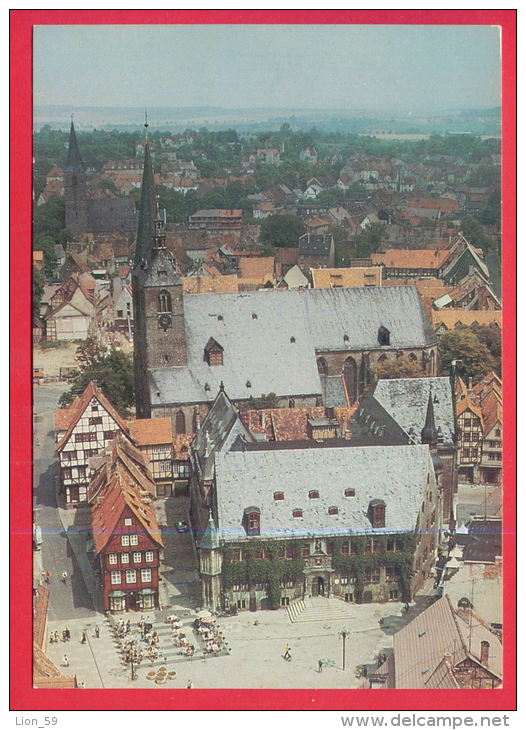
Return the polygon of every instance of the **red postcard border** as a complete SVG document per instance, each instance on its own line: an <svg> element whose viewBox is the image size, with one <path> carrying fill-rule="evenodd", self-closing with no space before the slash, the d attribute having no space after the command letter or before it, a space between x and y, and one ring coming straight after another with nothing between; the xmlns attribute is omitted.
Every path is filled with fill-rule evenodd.
<svg viewBox="0 0 526 730"><path fill-rule="evenodd" d="M366 690L182 690L134 690L134 710L428 710L512 710L516 708L516 334L516 10L94 10L10 10L10 270L11 292L10 315L10 429L11 433L10 474L10 588L11 627L10 632L11 710L129 710L129 690L37 690L32 687L32 614L30 597L32 585L32 458L31 325L32 85L32 27L39 24L256 24L359 24L423 24L496 25L502 28L503 185L503 359L505 447L503 456L504 490L504 532L503 536L505 595L504 610L504 686L502 690L411 691L407 690L387 690L373 693Z"/></svg>

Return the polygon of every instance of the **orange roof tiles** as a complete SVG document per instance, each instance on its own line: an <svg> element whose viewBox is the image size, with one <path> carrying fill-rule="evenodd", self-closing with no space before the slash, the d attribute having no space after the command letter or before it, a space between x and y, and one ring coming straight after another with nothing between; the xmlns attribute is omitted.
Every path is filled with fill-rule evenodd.
<svg viewBox="0 0 526 730"><path fill-rule="evenodd" d="M132 421L128 421L129 432L133 440L140 446L167 444L172 442L172 422L170 417L160 418L138 419Z"/></svg>
<svg viewBox="0 0 526 730"><path fill-rule="evenodd" d="M459 323L467 327L477 324L484 326L493 325L497 325L502 329L502 312L499 310L495 311L489 310L468 310L463 308L459 309L452 309L444 308L440 310L432 312L432 321L435 328L442 324L449 330L454 329Z"/></svg>
<svg viewBox="0 0 526 730"><path fill-rule="evenodd" d="M92 481L100 481L92 508L92 533L96 553L103 551L110 539L116 531L119 520L126 508L130 509L148 535L162 548L163 540L152 503L155 492L155 486L148 470L141 471L138 467L143 458L141 453L119 435L114 440L106 451L106 458L95 474Z"/></svg>
<svg viewBox="0 0 526 730"><path fill-rule="evenodd" d="M264 277L273 278L274 274L274 257L240 257L238 262L240 275L241 278L255 278L260 279Z"/></svg>
<svg viewBox="0 0 526 730"><path fill-rule="evenodd" d="M449 250L411 249L387 249L384 253L371 253L371 259L373 264L382 264L389 268L418 269L439 269L446 261L450 254Z"/></svg>
<svg viewBox="0 0 526 730"><path fill-rule="evenodd" d="M365 267L314 269L311 270L314 288L349 287L362 287L366 285L381 285L382 281L382 266L372 266L370 267Z"/></svg>
<svg viewBox="0 0 526 730"><path fill-rule="evenodd" d="M231 275L210 276L196 277L182 277L183 287L183 292L187 294L218 293L238 292L238 277L235 274Z"/></svg>
<svg viewBox="0 0 526 730"><path fill-rule="evenodd" d="M482 422L482 414L481 410L477 404L473 400L468 397L461 400L457 405L456 409L457 417L463 413L468 410L475 414Z"/></svg>

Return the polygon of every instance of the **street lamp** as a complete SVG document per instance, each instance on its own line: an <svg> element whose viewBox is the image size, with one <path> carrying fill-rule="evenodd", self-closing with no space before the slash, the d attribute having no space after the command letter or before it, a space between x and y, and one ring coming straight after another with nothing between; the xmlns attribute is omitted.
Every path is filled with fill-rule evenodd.
<svg viewBox="0 0 526 730"><path fill-rule="evenodd" d="M135 671L135 667L142 662L142 652L139 651L135 639L131 644L126 653L126 662L130 664L131 670L131 681L135 680L139 677Z"/></svg>
<svg viewBox="0 0 526 730"><path fill-rule="evenodd" d="M346 666L345 659L346 661L346 640L349 635L350 637L350 631L344 628L338 632L338 636L342 638L342 669L345 670Z"/></svg>

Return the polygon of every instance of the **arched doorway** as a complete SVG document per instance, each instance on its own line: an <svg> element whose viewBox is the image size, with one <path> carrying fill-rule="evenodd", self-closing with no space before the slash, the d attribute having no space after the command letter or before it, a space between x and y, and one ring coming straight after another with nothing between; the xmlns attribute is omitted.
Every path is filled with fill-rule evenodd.
<svg viewBox="0 0 526 730"><path fill-rule="evenodd" d="M312 579L312 596L325 596L325 581L323 577L318 576Z"/></svg>
<svg viewBox="0 0 526 730"><path fill-rule="evenodd" d="M358 393L358 369L355 361L351 356L344 361L343 371L344 381L348 397L350 403L354 403L357 399Z"/></svg>

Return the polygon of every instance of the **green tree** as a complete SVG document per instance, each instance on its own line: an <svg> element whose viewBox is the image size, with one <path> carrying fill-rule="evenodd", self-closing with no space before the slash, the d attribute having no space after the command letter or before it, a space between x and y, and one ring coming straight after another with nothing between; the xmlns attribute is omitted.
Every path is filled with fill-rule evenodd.
<svg viewBox="0 0 526 730"><path fill-rule="evenodd" d="M354 256L358 258L368 258L371 254L377 251L379 246L382 241L386 240L387 236L386 227L383 223L373 223L368 225L351 239L354 249Z"/></svg>
<svg viewBox="0 0 526 730"><path fill-rule="evenodd" d="M106 349L96 337L90 336L78 346L76 352L76 358L81 364L81 370L95 365L106 355Z"/></svg>
<svg viewBox="0 0 526 730"><path fill-rule="evenodd" d="M468 215L463 217L461 221L461 225L462 231L467 240L477 247L484 249L484 250L494 248L494 245L492 240L485 232L479 221L473 216Z"/></svg>
<svg viewBox="0 0 526 730"><path fill-rule="evenodd" d="M500 376L502 363L502 336L500 328L494 325L472 325L471 329L479 339L488 349L495 361L496 367L496 371Z"/></svg>
<svg viewBox="0 0 526 730"><path fill-rule="evenodd" d="M277 247L297 246L299 237L305 232L304 227L299 219L289 215L273 215L264 219L261 226L260 239L262 243Z"/></svg>
<svg viewBox="0 0 526 730"><path fill-rule="evenodd" d="M64 407L69 405L75 397L82 394L90 381L96 380L99 387L110 402L123 417L129 417L129 410L134 404L134 392L133 363L132 356L114 348L112 348L109 352L95 359L88 358L81 366L79 375L74 379L71 389L62 394L59 400L59 406Z"/></svg>
<svg viewBox="0 0 526 730"><path fill-rule="evenodd" d="M255 398L251 396L248 402L250 409L264 409L279 408L279 399L275 392L271 392L267 394L261 394L260 398Z"/></svg>
<svg viewBox="0 0 526 730"><path fill-rule="evenodd" d="M405 354L401 356L395 359L388 359L378 363L375 373L377 379L389 379L410 378L422 376L423 372L420 364Z"/></svg>
<svg viewBox="0 0 526 730"><path fill-rule="evenodd" d="M439 346L442 370L443 374L450 374L452 361L456 361L456 372L462 377L472 377L477 381L490 371L498 369L498 363L486 345L471 328L460 328L443 334L440 338Z"/></svg>

